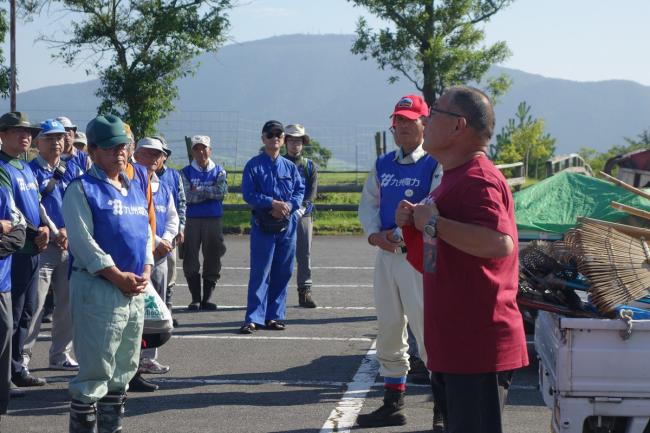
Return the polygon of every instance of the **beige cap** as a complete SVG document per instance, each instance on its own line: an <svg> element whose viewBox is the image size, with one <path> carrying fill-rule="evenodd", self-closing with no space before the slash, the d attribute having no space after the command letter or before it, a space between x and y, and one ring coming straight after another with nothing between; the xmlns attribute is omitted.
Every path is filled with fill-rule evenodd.
<svg viewBox="0 0 650 433"><path fill-rule="evenodd" d="M285 133L287 136L300 137L304 136L306 135L304 126L300 124L290 124L292 125L287 125L285 128Z"/></svg>
<svg viewBox="0 0 650 433"><path fill-rule="evenodd" d="M203 135L195 135L191 137L191 143L193 148L196 144L202 144L209 148L211 147L211 141L209 136Z"/></svg>
<svg viewBox="0 0 650 433"><path fill-rule="evenodd" d="M159 150L157 151L164 152L164 147L162 142L160 139L152 137L144 137L138 141L136 147L136 151L141 148Z"/></svg>
<svg viewBox="0 0 650 433"><path fill-rule="evenodd" d="M302 138L304 143L309 143L310 137L306 134L304 126L301 124L290 124L285 127L285 135L293 137Z"/></svg>
<svg viewBox="0 0 650 433"><path fill-rule="evenodd" d="M75 143L82 143L85 145L87 145L87 138L85 133L83 132L77 131L75 134L74 144Z"/></svg>

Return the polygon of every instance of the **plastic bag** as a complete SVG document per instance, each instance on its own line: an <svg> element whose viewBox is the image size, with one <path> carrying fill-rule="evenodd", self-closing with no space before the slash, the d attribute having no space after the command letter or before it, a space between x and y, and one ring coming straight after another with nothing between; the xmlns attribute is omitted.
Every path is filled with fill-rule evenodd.
<svg viewBox="0 0 650 433"><path fill-rule="evenodd" d="M146 287L144 294L144 329L143 333L148 334L153 333L170 332L173 328L172 317L171 313L151 283L149 282Z"/></svg>

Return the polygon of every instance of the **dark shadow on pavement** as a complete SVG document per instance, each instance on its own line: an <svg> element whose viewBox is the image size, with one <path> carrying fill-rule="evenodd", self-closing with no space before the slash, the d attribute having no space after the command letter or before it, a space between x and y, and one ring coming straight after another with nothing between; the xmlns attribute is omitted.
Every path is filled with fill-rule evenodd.
<svg viewBox="0 0 650 433"><path fill-rule="evenodd" d="M28 416L47 416L69 414L69 395L67 389L50 389L38 387L33 388L25 388L26 394L24 398L16 399L12 399L9 404L9 413L11 417Z"/></svg>

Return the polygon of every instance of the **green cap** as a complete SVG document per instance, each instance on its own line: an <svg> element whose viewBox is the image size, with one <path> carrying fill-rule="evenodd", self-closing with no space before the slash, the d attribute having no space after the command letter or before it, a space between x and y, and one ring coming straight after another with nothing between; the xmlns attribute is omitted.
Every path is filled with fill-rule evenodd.
<svg viewBox="0 0 650 433"><path fill-rule="evenodd" d="M99 115L90 121L86 128L86 133L88 144L94 144L102 148L111 148L121 144L130 143L123 121L115 115Z"/></svg>
<svg viewBox="0 0 650 433"><path fill-rule="evenodd" d="M26 114L21 112L10 112L6 113L0 117L0 131L5 131L10 128L22 128L29 129L33 131L37 131L41 129L40 128L31 124Z"/></svg>

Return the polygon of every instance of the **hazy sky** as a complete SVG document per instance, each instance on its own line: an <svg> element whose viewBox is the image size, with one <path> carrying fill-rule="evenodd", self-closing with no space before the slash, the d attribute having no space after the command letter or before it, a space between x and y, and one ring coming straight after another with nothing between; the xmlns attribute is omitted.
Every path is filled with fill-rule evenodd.
<svg viewBox="0 0 650 433"><path fill-rule="evenodd" d="M513 5L496 15L485 27L488 43L505 39L514 55L502 65L550 77L584 81L615 79L628 79L650 86L650 27L646 24L650 16L650 0L620 0L616 3L602 0L516 0ZM305 33L316 34L353 34L358 15L365 14L365 9L352 7L346 0L239 0L239 6L231 12L231 41L242 42L285 34ZM25 91L44 86L84 81L95 77L86 75L83 67L70 68L50 58L53 51L43 42L34 42L40 33L49 35L64 28L71 18L50 11L30 23L17 23L17 56L20 90ZM5 56L8 60L8 42L4 46ZM381 24L369 17L370 22L375 25Z"/></svg>

